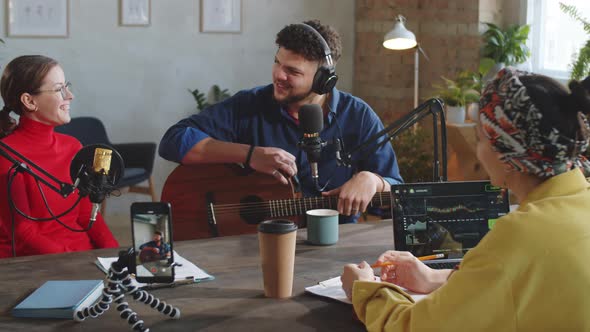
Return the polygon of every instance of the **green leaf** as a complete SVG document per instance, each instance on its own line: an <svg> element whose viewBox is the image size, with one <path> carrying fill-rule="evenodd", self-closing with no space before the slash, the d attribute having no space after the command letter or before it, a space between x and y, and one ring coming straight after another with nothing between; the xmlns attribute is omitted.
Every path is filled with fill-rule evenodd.
<svg viewBox="0 0 590 332"><path fill-rule="evenodd" d="M483 57L480 61L479 69L478 70L481 76L485 76L490 70L493 66L494 66L495 62L492 58L486 57L484 59Z"/></svg>
<svg viewBox="0 0 590 332"><path fill-rule="evenodd" d="M500 41L499 43L498 38L494 37L490 37L488 40L489 43L493 45L498 46L500 45Z"/></svg>
<svg viewBox="0 0 590 332"><path fill-rule="evenodd" d="M576 7L572 5L566 5L560 2L560 8L564 13L568 15L575 20L578 21L583 24L584 28L585 31L590 34L590 22L585 18L581 17Z"/></svg>
<svg viewBox="0 0 590 332"><path fill-rule="evenodd" d="M570 78L576 80L581 80L590 75L590 41L589 39L579 52L577 58L571 65L571 73Z"/></svg>
<svg viewBox="0 0 590 332"><path fill-rule="evenodd" d="M588 40L578 53L577 58L570 65L571 73L570 78L576 80L581 80L590 75L590 40ZM581 17L576 7L572 5L567 5L560 2L559 5L561 10L575 20L580 22L583 24L583 28L586 33L590 34L590 24L586 18Z"/></svg>
<svg viewBox="0 0 590 332"><path fill-rule="evenodd" d="M482 53L483 57L489 58L493 59L496 63L504 63L508 65L525 62L530 54L525 44L530 30L530 26L526 25L521 26L517 25L513 25L504 30L501 29L496 25L489 23L484 23L488 26L488 30L483 34L484 44Z"/></svg>
<svg viewBox="0 0 590 332"><path fill-rule="evenodd" d="M518 33L519 35L520 36L525 39L529 37L528 36L530 32L530 27L529 25L525 25L520 28Z"/></svg>

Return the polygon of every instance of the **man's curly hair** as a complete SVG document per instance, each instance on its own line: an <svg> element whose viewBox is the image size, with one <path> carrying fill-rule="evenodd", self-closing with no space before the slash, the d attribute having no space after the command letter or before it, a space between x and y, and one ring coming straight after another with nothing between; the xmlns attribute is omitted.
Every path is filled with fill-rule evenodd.
<svg viewBox="0 0 590 332"><path fill-rule="evenodd" d="M291 24L282 29L277 35L276 40L277 45L301 55L306 59L312 61L318 61L325 62L325 57L321 42L314 33L310 31L301 25L297 24ZM321 34L330 48L332 60L335 62L340 58L342 50L342 45L340 37L337 31L332 26L322 25L318 19L302 22L312 27Z"/></svg>

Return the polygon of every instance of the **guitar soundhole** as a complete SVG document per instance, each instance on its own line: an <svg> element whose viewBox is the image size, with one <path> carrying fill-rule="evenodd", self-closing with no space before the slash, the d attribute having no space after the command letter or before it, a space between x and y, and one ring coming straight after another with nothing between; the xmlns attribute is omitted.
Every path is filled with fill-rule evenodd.
<svg viewBox="0 0 590 332"><path fill-rule="evenodd" d="M248 224L255 225L266 219L268 215L267 208L268 205L258 196L251 195L245 197L240 200L241 205L239 213L240 217Z"/></svg>

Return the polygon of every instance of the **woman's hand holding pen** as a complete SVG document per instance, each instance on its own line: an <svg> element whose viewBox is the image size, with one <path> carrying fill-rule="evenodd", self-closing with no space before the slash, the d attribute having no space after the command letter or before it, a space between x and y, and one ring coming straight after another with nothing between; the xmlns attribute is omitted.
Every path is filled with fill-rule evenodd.
<svg viewBox="0 0 590 332"><path fill-rule="evenodd" d="M373 267L381 267L381 280L395 284L414 292L427 294L435 290L444 284L453 270L448 269L442 270L431 269L421 261L441 258L445 255L439 254L420 257L416 257L409 252L395 251L391 250L382 254L378 259L374 265L370 265L364 261L359 264L348 264L344 266L344 270L341 276L342 286L348 298L352 299L352 289L354 281L358 280L363 281L375 281Z"/></svg>
<svg viewBox="0 0 590 332"><path fill-rule="evenodd" d="M359 264L348 264L344 266L343 274L341 276L342 287L344 290L348 298L351 299L352 297L352 288L354 281L358 280L363 281L371 281L375 280L375 278L373 270L367 262L364 261Z"/></svg>
<svg viewBox="0 0 590 332"><path fill-rule="evenodd" d="M381 277L382 281L390 282L417 293L429 293L435 290L441 286L446 282L448 276L452 270L436 270L431 268L426 265L418 258L409 252L394 251L392 250L384 253L378 258L376 265L386 265L381 268Z"/></svg>

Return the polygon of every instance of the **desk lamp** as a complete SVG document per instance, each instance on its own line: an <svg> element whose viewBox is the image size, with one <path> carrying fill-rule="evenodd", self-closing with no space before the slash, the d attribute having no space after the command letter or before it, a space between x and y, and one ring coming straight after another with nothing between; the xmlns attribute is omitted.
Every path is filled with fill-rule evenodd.
<svg viewBox="0 0 590 332"><path fill-rule="evenodd" d="M414 108L418 108L418 93L419 71L419 52L421 52L428 61L429 59L417 42L414 33L406 29L404 22L407 20L401 15L397 15L393 29L386 34L384 38L383 45L385 48L395 50L404 50L414 48L415 50L414 83Z"/></svg>

